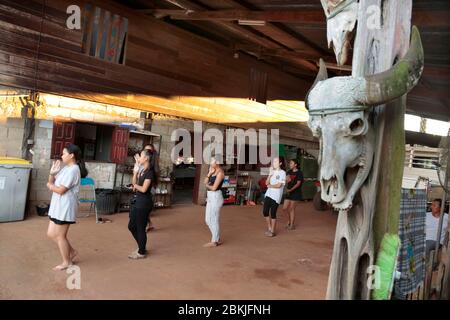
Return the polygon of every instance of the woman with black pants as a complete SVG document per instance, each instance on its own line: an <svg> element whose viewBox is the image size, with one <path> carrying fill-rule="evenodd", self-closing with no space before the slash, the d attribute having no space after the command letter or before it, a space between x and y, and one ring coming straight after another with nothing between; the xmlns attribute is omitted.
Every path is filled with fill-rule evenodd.
<svg viewBox="0 0 450 320"><path fill-rule="evenodd" d="M143 150L140 155L135 157L136 163L133 172L133 191L135 191L134 200L130 210L130 218L128 227L138 245L138 249L127 256L131 259L142 259L146 257L147 253L146 247L147 237L146 228L149 214L153 206L151 191L152 184L155 178L154 172L150 162L151 158L151 153L147 150ZM141 166L143 169L139 170Z"/></svg>

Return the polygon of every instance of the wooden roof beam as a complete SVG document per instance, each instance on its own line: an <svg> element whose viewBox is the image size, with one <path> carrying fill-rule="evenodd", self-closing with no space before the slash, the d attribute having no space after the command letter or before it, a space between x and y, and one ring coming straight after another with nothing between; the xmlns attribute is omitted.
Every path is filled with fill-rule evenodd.
<svg viewBox="0 0 450 320"><path fill-rule="evenodd" d="M250 27L259 32L283 45L283 46L291 49L295 51L302 51L304 52L309 51L316 54L320 57L326 55L326 51L316 46L310 42L306 41L298 36L294 36L295 32L289 32L271 22L268 22L264 25L255 25ZM257 11L256 7L250 4L246 4L243 2L235 0L221 0L222 4L234 9L245 10L251 12ZM313 66L310 70L316 71ZM324 20L325 18L321 11Z"/></svg>
<svg viewBox="0 0 450 320"><path fill-rule="evenodd" d="M284 58L309 59L314 60L318 59L318 55L310 52L311 51L293 51L286 49L282 48L274 49L270 49L259 46L244 44L234 44L233 49L235 50L239 50L247 52L259 57L259 58L263 58L267 56L270 56Z"/></svg>
<svg viewBox="0 0 450 320"><path fill-rule="evenodd" d="M248 41L269 49L277 49L284 48L276 42L264 37L259 36L250 30L235 23L230 21L210 21L213 23L223 28L224 28L240 37L245 39ZM204 11L205 8L188 0L164 0L185 10ZM309 61L305 59L297 59L295 63L302 68L314 72L316 72L318 68L317 68L316 64ZM276 27L268 25L268 29ZM320 56L320 53L317 54Z"/></svg>
<svg viewBox="0 0 450 320"><path fill-rule="evenodd" d="M242 20L268 22L285 22L301 24L323 25L325 22L325 17L322 11L318 10L281 10L259 11L244 10L238 9L205 11L185 10L157 9L145 9L141 12L151 14L158 18L168 16L172 19L177 20L189 20L212 21L238 21Z"/></svg>
<svg viewBox="0 0 450 320"><path fill-rule="evenodd" d="M261 11L241 9L213 10L201 10L155 9L141 9L140 12L151 14L158 18L169 16L175 20L188 20L211 21L235 21L244 20L268 22L277 22L311 25L325 25L326 21L322 9L269 10ZM449 11L430 11L418 9L412 11L412 23L420 27L450 27Z"/></svg>

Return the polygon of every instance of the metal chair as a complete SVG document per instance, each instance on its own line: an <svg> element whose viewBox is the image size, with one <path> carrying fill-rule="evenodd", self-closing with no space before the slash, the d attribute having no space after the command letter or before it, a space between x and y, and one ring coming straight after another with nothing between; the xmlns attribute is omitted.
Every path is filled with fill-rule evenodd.
<svg viewBox="0 0 450 320"><path fill-rule="evenodd" d="M99 222L98 217L98 215L96 203L97 203L96 198L95 187L95 183L94 179L90 178L81 178L81 186L90 186L90 191L92 191L93 198L80 198L79 201L81 203L90 203L90 207L88 215L85 217L89 217L93 206L95 210L96 220L97 224Z"/></svg>

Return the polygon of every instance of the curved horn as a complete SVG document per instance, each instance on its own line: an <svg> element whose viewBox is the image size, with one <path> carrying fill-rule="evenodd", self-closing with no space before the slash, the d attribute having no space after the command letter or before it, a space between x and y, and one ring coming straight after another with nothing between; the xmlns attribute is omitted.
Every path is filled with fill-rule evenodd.
<svg viewBox="0 0 450 320"><path fill-rule="evenodd" d="M413 26L412 31L410 48L404 58L400 59L396 64L387 71L373 75L365 77L365 98L360 102L366 105L379 105L398 98L407 93L417 84L422 74L424 62L424 54L420 34L416 26Z"/></svg>
<svg viewBox="0 0 450 320"><path fill-rule="evenodd" d="M308 98L309 94L318 82L328 79L328 75L326 66L322 58L320 58L319 63L319 67L320 65L319 71L313 84L310 89L306 95L305 100L305 106L307 110L309 110L308 103Z"/></svg>

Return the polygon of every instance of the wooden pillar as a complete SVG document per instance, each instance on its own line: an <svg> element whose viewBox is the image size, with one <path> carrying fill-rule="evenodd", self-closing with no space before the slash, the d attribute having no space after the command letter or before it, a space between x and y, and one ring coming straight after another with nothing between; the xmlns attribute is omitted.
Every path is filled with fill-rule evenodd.
<svg viewBox="0 0 450 320"><path fill-rule="evenodd" d="M391 103L375 107L366 111L370 113L371 125L368 135L374 146L374 159L371 172L354 201L354 206L347 212L340 212L337 225L333 256L330 272L326 299L370 299L370 290L367 285L367 268L374 264L381 240L385 233L398 233L401 189L405 156L404 116L405 110L405 96ZM359 0L357 29L354 47L352 70L352 77L361 77L381 72L390 68L397 60L405 55L409 47L410 40L412 1L408 0ZM355 173L349 170L346 179L350 181L355 178Z"/></svg>
<svg viewBox="0 0 450 320"><path fill-rule="evenodd" d="M373 223L374 245L375 252L377 252L382 238L385 233L398 234L398 227L400 207L401 190L404 166L405 148L404 117L406 104L406 95L384 106L375 107L375 121L376 145L372 179L376 179L376 199ZM409 47L410 39L412 4L412 0L367 0L360 3L359 17L363 16L367 19L359 20L358 34L356 39L353 69L353 75L373 74L387 70L399 59L405 55ZM371 12L369 6L379 6L381 15L381 29L370 29L367 12Z"/></svg>

